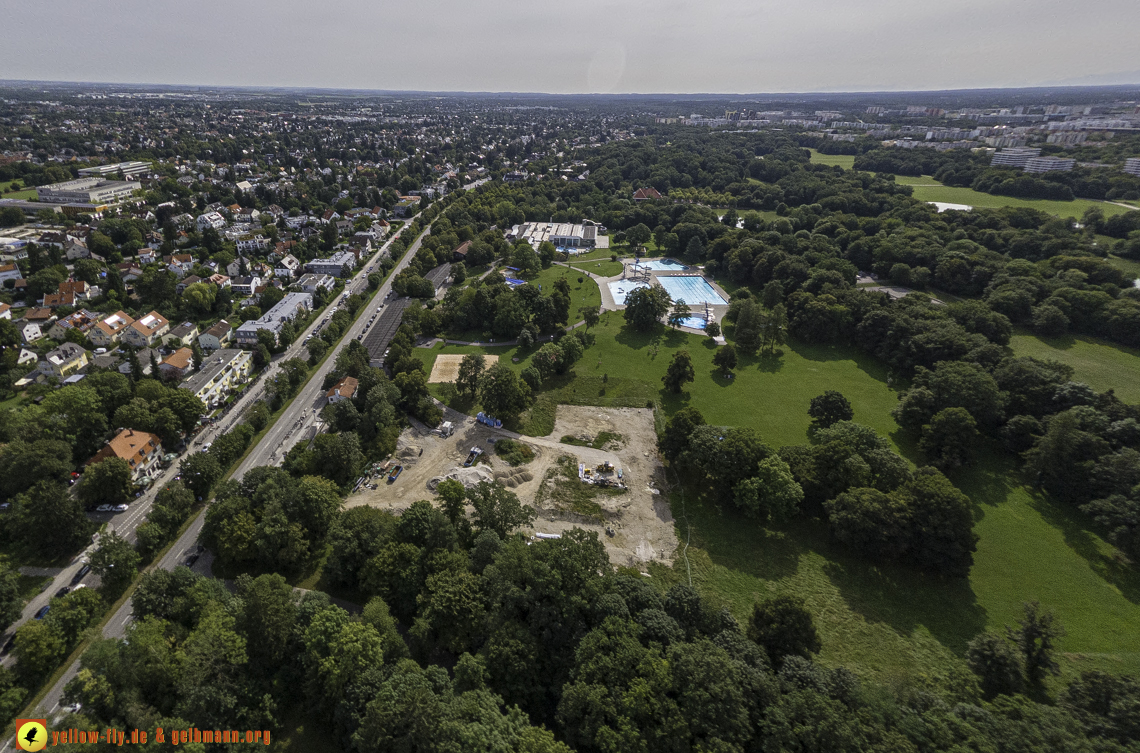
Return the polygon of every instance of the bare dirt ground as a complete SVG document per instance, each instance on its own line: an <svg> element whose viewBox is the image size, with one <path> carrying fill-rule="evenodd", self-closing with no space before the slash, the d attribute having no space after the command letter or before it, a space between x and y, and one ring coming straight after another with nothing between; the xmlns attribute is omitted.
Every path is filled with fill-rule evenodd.
<svg viewBox="0 0 1140 753"><path fill-rule="evenodd" d="M456 424L455 435L444 439L417 426L404 431L399 440L395 460L405 466L398 480L390 485L378 477L376 490L364 489L348 498L346 508L366 504L400 513L417 500L436 498L429 482L450 472L463 471L462 464L473 446L486 450L476 467L492 476L515 471L529 471L530 481L515 474L513 490L524 503L533 504L541 497L534 526L523 533L558 533L575 528L597 531L614 565L638 566L650 560L670 564L678 542L667 500L652 490L660 488L661 467L658 461L652 410L559 405L553 434L544 438L521 437L511 432L489 428L448 410L444 418ZM621 468L628 490L621 495L599 491L591 497L596 506L593 515L572 510L560 503L569 493L581 499L595 488L562 479L557 462L564 454L573 457L575 467L579 461L593 466L607 460ZM515 469L494 455L493 441L505 437L526 443L537 452L534 460ZM603 432L621 436L599 449L560 444L557 440L566 434L590 442Z"/></svg>
<svg viewBox="0 0 1140 753"><path fill-rule="evenodd" d="M431 373L428 379L428 383L455 382L458 376L460 365L464 356L460 354L442 354L437 356ZM497 363L499 356L495 355L484 355L485 368L489 368Z"/></svg>

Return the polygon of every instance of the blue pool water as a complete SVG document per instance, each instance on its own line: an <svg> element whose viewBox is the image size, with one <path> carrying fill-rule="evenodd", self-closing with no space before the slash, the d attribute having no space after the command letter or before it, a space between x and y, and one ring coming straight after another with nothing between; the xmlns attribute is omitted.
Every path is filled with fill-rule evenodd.
<svg viewBox="0 0 1140 753"><path fill-rule="evenodd" d="M645 262L639 265L640 267L655 271L684 271L690 269L685 265L672 259L667 258L656 261Z"/></svg>
<svg viewBox="0 0 1140 753"><path fill-rule="evenodd" d="M705 329L707 325L707 322L704 317L689 317L682 321L682 326L697 329Z"/></svg>
<svg viewBox="0 0 1140 753"><path fill-rule="evenodd" d="M607 283L614 301L618 305L624 305L628 293L635 289L649 286L645 283L626 280L621 280Z"/></svg>
<svg viewBox="0 0 1140 753"><path fill-rule="evenodd" d="M715 305L726 305L726 301L718 295L713 287L701 277L694 275L680 275L678 276L658 276L657 280L665 289L674 301L683 300L690 306L707 303Z"/></svg>

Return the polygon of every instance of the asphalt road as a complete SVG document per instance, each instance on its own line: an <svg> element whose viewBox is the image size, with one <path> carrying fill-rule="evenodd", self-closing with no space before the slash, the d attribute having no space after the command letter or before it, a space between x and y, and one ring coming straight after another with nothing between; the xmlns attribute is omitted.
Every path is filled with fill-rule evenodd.
<svg viewBox="0 0 1140 753"><path fill-rule="evenodd" d="M362 313L318 371L310 380L272 427L253 448L233 475L239 479L251 468L262 465L279 464L287 451L304 435L307 428L319 422L319 411L324 402L325 391L321 389L324 377L334 365L336 353L365 329L371 314ZM259 382L234 403L224 419L199 434L188 448L188 452L199 451L202 445L240 420L245 409L263 394L266 378L277 372L281 361L304 354L304 338L315 332L322 320L318 319L296 338L294 345L276 357ZM133 541L134 530L143 520L152 503L155 491L178 473L176 463L155 481L144 496L135 501L128 511L111 517L110 524L123 536ZM170 571L184 561L190 552L195 551L205 516L201 511L189 527L157 565ZM56 577L52 585L29 603L20 622L10 628L11 633L40 607L49 601L61 585L66 585L81 566L92 545ZM51 717L60 713L60 704L65 686L78 672L79 666L75 661L39 703L33 717ZM123 637L132 619L132 605L130 599L104 624L103 637ZM367 290L368 268L376 264L391 243L391 238L367 261L361 264L360 271L345 285L345 292L363 292ZM378 306L391 290L391 280L410 263L422 240L422 234L406 252L373 299ZM211 556L207 551L194 566L195 570L208 575ZM0 751L6 753L14 748L10 739Z"/></svg>

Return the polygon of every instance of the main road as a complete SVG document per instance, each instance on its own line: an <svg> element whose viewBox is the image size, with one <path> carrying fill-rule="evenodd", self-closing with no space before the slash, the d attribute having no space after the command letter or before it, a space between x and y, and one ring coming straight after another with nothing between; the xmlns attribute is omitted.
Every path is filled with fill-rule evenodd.
<svg viewBox="0 0 1140 753"><path fill-rule="evenodd" d="M273 425L250 451L233 475L240 479L251 467L279 464L285 453L299 440L309 427L319 422L318 414L324 402L323 379L334 366L336 354L367 327L371 314L366 310L357 317L332 352ZM219 431L226 431L239 421L247 407L263 396L265 380L279 370L281 361L301 355L304 350L303 341L320 327L322 321L316 320L298 336L293 345L277 357L262 375L259 382L234 403L223 419L198 435L186 452L196 451ZM143 521L157 490L177 474L177 468L171 467L158 476L146 494L134 503L128 511L112 517L109 522L119 534L133 541L135 528ZM197 542L204 520L204 509L156 565L163 569L172 570L197 551ZM82 566L92 545L56 577L54 582L25 608L23 618L9 632L14 630L51 598L59 587L67 584ZM32 717L51 717L58 712L65 685L77 674L79 667L75 661L39 703ZM132 619L132 604L129 598L104 625L103 636L109 638L123 637ZM346 283L345 292L366 292L368 272L387 250L396 236L392 237L368 260L361 263L359 272ZM374 301L385 302L391 290L391 282L411 261L428 231L425 230L408 249L379 289ZM203 571L211 558L206 554L195 569ZM0 753L13 750L9 740Z"/></svg>

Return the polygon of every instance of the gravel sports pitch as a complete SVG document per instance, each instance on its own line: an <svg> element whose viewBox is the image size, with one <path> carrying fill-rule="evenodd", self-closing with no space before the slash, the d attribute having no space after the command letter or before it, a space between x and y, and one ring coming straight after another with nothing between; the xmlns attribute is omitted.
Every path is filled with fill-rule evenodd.
<svg viewBox="0 0 1140 753"><path fill-rule="evenodd" d="M460 354L440 354L436 359L427 383L433 383L456 382L460 365L464 356ZM499 355L484 355L486 369L498 362Z"/></svg>

